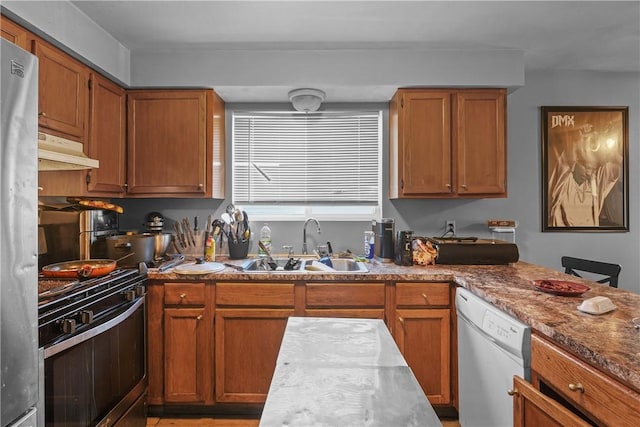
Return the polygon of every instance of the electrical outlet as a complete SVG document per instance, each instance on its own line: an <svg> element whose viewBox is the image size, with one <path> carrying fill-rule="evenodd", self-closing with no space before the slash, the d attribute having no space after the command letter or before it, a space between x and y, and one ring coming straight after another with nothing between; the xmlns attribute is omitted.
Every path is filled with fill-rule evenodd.
<svg viewBox="0 0 640 427"><path fill-rule="evenodd" d="M455 221L451 220L447 220L445 230L446 234L449 234L453 236L456 234L456 225Z"/></svg>

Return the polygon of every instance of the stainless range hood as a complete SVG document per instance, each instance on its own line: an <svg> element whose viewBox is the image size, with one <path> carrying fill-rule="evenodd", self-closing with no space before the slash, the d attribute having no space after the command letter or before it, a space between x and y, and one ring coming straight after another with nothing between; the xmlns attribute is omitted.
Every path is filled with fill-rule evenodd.
<svg viewBox="0 0 640 427"><path fill-rule="evenodd" d="M99 160L92 159L85 155L83 151L83 144L78 142L40 132L38 134L38 171L45 171L81 170L86 169L99 168Z"/></svg>

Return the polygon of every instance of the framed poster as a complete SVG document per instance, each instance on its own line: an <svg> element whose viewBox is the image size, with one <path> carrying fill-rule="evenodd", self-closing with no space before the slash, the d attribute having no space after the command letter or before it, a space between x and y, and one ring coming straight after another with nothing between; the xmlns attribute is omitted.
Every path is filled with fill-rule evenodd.
<svg viewBox="0 0 640 427"><path fill-rule="evenodd" d="M629 231L628 224L629 211L628 202L628 107L543 107L541 108L542 128L542 231Z"/></svg>

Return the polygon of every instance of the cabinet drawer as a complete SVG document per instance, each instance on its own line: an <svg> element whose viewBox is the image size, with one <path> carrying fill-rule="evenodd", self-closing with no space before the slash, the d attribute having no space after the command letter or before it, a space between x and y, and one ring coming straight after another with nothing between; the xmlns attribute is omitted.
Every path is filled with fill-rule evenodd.
<svg viewBox="0 0 640 427"><path fill-rule="evenodd" d="M306 285L306 307L383 307L385 302L385 294L384 283L359 283L355 284L351 283L347 284L333 283L311 283Z"/></svg>
<svg viewBox="0 0 640 427"><path fill-rule="evenodd" d="M433 306L450 306L450 288L449 283L418 283L400 282L396 284L396 306L418 306L422 307Z"/></svg>
<svg viewBox="0 0 640 427"><path fill-rule="evenodd" d="M537 336L532 336L532 370L541 377L542 381L556 390L572 404L608 425L635 425L640 417L640 395L605 375L578 358Z"/></svg>
<svg viewBox="0 0 640 427"><path fill-rule="evenodd" d="M281 307L294 307L294 283L270 283L220 283L216 285L216 305L243 306L257 306L266 307L270 306Z"/></svg>
<svg viewBox="0 0 640 427"><path fill-rule="evenodd" d="M204 305L205 301L205 283L165 283L164 288L164 301L165 305Z"/></svg>

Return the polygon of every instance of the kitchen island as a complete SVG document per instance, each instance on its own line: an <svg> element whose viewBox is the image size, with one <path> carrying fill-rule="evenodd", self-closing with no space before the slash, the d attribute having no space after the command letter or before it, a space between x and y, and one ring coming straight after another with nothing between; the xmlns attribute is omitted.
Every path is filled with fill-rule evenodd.
<svg viewBox="0 0 640 427"><path fill-rule="evenodd" d="M274 374L260 422L260 427L285 426L399 426L441 426L440 421L398 349L383 321L372 319L339 319L290 317L287 323Z"/></svg>

